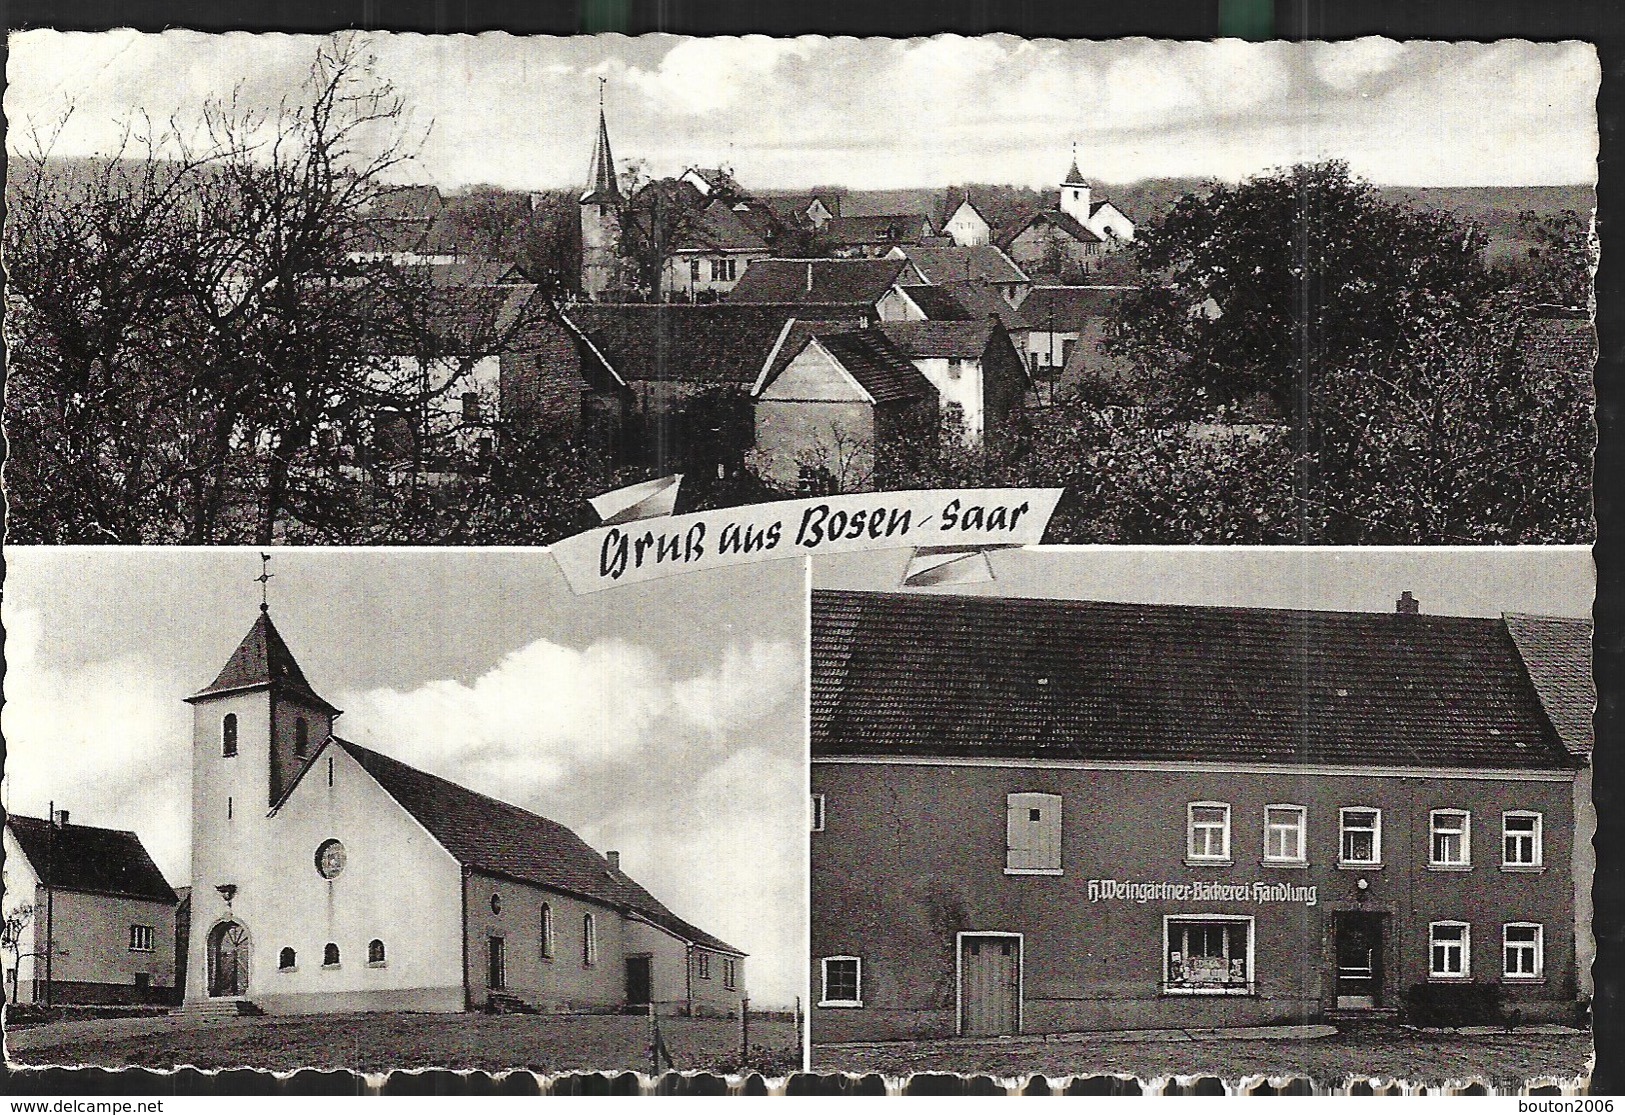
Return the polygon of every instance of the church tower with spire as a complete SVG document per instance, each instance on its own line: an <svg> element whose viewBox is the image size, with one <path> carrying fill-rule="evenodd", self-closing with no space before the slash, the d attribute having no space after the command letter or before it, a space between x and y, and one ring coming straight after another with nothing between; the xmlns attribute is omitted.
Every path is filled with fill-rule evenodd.
<svg viewBox="0 0 1625 1115"><path fill-rule="evenodd" d="M603 79L600 79L600 109L597 136L586 191L580 196L581 242L581 290L586 297L597 300L613 285L616 276L619 239L619 210L623 201L609 141L603 98Z"/></svg>
<svg viewBox="0 0 1625 1115"><path fill-rule="evenodd" d="M1090 224L1091 216L1091 188L1081 174L1077 161L1076 146L1074 143L1071 166L1060 188L1060 210L1087 228Z"/></svg>

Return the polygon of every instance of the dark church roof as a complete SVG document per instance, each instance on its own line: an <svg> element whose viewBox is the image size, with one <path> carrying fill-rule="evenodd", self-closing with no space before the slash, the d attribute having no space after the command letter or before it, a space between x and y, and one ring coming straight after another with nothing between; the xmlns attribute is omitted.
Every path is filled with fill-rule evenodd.
<svg viewBox="0 0 1625 1115"><path fill-rule="evenodd" d="M601 105L598 131L589 178L589 186L580 199L580 203L615 205L622 200L607 132L607 122Z"/></svg>
<svg viewBox="0 0 1625 1115"><path fill-rule="evenodd" d="M345 750L461 864L477 871L564 891L632 912L694 944L735 955L746 954L678 917L630 877L617 870L566 826L417 769L375 751L335 738L333 743Z"/></svg>
<svg viewBox="0 0 1625 1115"><path fill-rule="evenodd" d="M895 593L815 592L812 611L812 751L815 756L860 755L1007 757L1120 762L1175 761L1560 770L1574 765L1544 712L1505 623L1498 619L1133 604Z"/></svg>
<svg viewBox="0 0 1625 1115"><path fill-rule="evenodd" d="M135 833L70 823L55 830L48 820L12 814L6 820L37 877L57 888L174 904L177 897Z"/></svg>
<svg viewBox="0 0 1625 1115"><path fill-rule="evenodd" d="M1543 705L1565 746L1575 755L1590 755L1594 745L1593 716L1597 702L1593 666L1592 623L1581 619L1515 614L1503 616Z"/></svg>
<svg viewBox="0 0 1625 1115"><path fill-rule="evenodd" d="M340 711L314 692L286 643L271 621L268 611L263 609L254 624L212 683L186 700L194 702L207 696L276 686L285 692L297 696L335 713Z"/></svg>

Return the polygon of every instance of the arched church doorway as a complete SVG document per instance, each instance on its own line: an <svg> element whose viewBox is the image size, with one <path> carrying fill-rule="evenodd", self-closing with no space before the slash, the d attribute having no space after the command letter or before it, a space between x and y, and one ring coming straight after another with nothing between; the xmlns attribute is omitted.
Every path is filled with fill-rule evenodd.
<svg viewBox="0 0 1625 1115"><path fill-rule="evenodd" d="M251 944L246 928L235 922L224 922L211 931L207 946L209 993L211 997L236 996L246 994L250 970Z"/></svg>

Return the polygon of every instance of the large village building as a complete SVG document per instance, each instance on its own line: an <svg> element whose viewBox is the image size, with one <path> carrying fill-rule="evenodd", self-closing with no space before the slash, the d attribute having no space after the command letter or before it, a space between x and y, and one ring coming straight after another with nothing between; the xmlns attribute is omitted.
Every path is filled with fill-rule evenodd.
<svg viewBox="0 0 1625 1115"><path fill-rule="evenodd" d="M1134 223L1108 200L1092 198L1092 186L1082 176L1075 156L1060 187L1057 205L1029 216L1025 221L1004 231L996 242L1010 257L1029 272L1055 278L1058 271L1081 275L1095 271L1106 254L1134 239Z"/></svg>
<svg viewBox="0 0 1625 1115"><path fill-rule="evenodd" d="M1580 986L1576 896L1590 867L1575 853L1577 797L1584 761L1563 741L1520 648L1516 621L1421 615L1407 592L1391 615L884 593L817 592L812 611L811 1035L815 1042L1153 1027L1263 1024L1317 1017L1385 1017L1415 998L1486 993L1523 1019L1573 1020ZM1562 668L1570 713L1581 717L1572 664Z"/></svg>
<svg viewBox="0 0 1625 1115"><path fill-rule="evenodd" d="M655 1002L693 1013L727 1013L746 995L743 953L684 921L623 871L616 852L600 854L562 825L332 735L339 710L314 690L264 609L214 681L192 697L192 892L185 997L191 1011L305 1013L362 1010L454 1011L527 1007L546 1010L609 1011Z"/></svg>
<svg viewBox="0 0 1625 1115"><path fill-rule="evenodd" d="M173 1001L176 985L176 894L135 833L73 823L68 810L60 810L50 819L8 814L4 830L4 893L5 939L0 954L4 964L4 995L8 1002L64 1004L165 1004Z"/></svg>

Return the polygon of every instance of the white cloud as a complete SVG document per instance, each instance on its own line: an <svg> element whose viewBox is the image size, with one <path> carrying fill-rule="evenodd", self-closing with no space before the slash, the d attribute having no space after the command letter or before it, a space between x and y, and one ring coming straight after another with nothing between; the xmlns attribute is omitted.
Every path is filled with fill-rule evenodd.
<svg viewBox="0 0 1625 1115"><path fill-rule="evenodd" d="M713 113L731 105L746 95L755 82L772 74L781 61L791 57L807 57L811 52L810 42L792 39L772 39L757 35L740 38L720 37L679 40L652 71L634 66L624 71L625 78L656 104L699 115Z"/></svg>

